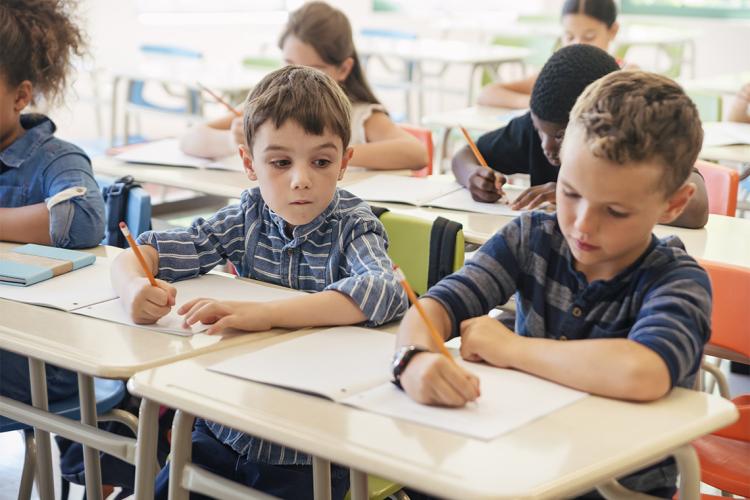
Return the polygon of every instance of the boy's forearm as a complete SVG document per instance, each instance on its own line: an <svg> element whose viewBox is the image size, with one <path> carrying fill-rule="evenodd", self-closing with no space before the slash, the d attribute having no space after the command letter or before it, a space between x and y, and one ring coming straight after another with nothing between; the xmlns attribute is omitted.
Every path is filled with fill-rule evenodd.
<svg viewBox="0 0 750 500"><path fill-rule="evenodd" d="M595 339L568 341L521 337L516 354L511 361L511 367L593 394L620 399L643 401L653 400L663 396L669 391L671 383L668 369L661 357L649 348L628 339Z"/></svg>
<svg viewBox="0 0 750 500"><path fill-rule="evenodd" d="M50 218L49 211L45 203L39 203L33 205L11 208L0 208L0 241L9 241L23 243L33 243L47 245L51 245L50 232Z"/></svg>
<svg viewBox="0 0 750 500"><path fill-rule="evenodd" d="M435 344L424 321L416 308L413 305L407 312L401 322L397 335L397 346L418 345L428 347L436 351L438 347ZM443 339L447 339L450 335L452 328L450 316L441 303L433 299L427 298L423 298L418 300L428 316Z"/></svg>
<svg viewBox="0 0 750 500"><path fill-rule="evenodd" d="M112 264L110 273L113 286L121 297L125 289L133 278L144 277L145 273L139 261L131 249L128 249L116 257ZM156 249L149 245L139 245L139 248L149 269L154 276L158 274L159 255Z"/></svg>
<svg viewBox="0 0 750 500"><path fill-rule="evenodd" d="M476 169L481 167L468 146L463 146L454 156L452 160L452 168L455 178L463 187L468 187L469 177L474 173Z"/></svg>
<svg viewBox="0 0 750 500"><path fill-rule="evenodd" d="M299 328L321 326L328 326L349 325L361 323L368 319L362 311L350 297L337 291L328 290L291 299L271 302L267 304L272 327L291 328Z"/></svg>

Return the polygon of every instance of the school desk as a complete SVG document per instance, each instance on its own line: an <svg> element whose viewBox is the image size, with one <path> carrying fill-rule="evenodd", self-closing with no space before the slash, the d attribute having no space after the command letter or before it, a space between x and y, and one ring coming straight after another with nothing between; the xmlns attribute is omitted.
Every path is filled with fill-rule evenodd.
<svg viewBox="0 0 750 500"><path fill-rule="evenodd" d="M0 397L0 414L36 426L38 485L42 500L53 499L51 455L48 430L85 444L84 454L88 498L101 498L101 477L97 449L114 455L128 462L141 464L136 471L136 498L152 498L156 464L156 452L158 404L144 399L141 404L137 439L127 438L94 428L96 417L93 377L109 378L126 380L139 371L199 354L258 340L264 335L242 335L181 337L118 324L57 310L0 299L0 347L29 357L34 408L5 397ZM78 373L82 411L80 423L45 413L47 404L44 363L50 363ZM97 254L113 256L119 249L100 247L92 251ZM14 245L0 242L0 250Z"/></svg>
<svg viewBox="0 0 750 500"><path fill-rule="evenodd" d="M384 37L359 37L356 42L357 49L366 68L368 58L374 57L396 59L414 67L410 83L418 93L418 118L422 117L422 89L424 77L441 77L453 65L464 65L470 67L468 89L460 89L467 96L468 105L474 103L474 93L475 77L480 70L486 69L494 74L500 65L509 63L524 64L523 60L532 52L527 48L466 42L455 40L421 38L417 39L403 39ZM428 71L426 65L437 65L436 71Z"/></svg>
<svg viewBox="0 0 750 500"><path fill-rule="evenodd" d="M687 91L696 91L728 95L734 95L740 90L742 86L750 82L750 71L743 71L745 72L731 73L718 75L696 79L680 79L679 81Z"/></svg>
<svg viewBox="0 0 750 500"><path fill-rule="evenodd" d="M299 334L271 338L140 372L129 381L130 392L179 410L173 426L170 500L188 499L183 486L223 498L240 499L250 494L247 488L217 477L189 463L190 430L197 415L314 455L315 499L330 498L328 462L350 466L353 500L367 499L367 474L374 474L442 497L467 499L512 498L560 498L576 495L596 487L614 490L612 480L674 454L681 472L681 499L699 499L699 463L689 442L735 420L738 412L730 401L715 396L678 388L661 400L650 403L630 403L592 395L488 442L356 409L320 398L208 371L209 366L230 356L241 355Z"/></svg>

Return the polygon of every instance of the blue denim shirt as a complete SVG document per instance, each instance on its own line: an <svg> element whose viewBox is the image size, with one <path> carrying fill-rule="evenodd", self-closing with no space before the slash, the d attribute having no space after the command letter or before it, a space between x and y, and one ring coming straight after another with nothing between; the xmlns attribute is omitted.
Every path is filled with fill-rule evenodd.
<svg viewBox="0 0 750 500"><path fill-rule="evenodd" d="M103 238L105 227L105 209L102 195L94 178L90 161L83 151L74 145L54 137L56 127L52 121L44 115L34 114L21 115L21 124L26 132L8 147L0 153L0 208L14 208L46 202L55 195L72 187L85 187L86 193L56 203L50 209L50 240L55 247L78 248L97 246Z"/></svg>

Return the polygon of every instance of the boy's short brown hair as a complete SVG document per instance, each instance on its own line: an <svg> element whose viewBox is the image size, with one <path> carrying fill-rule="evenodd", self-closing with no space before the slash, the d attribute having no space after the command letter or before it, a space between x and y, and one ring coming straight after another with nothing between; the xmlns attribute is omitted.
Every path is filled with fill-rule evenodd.
<svg viewBox="0 0 750 500"><path fill-rule="evenodd" d="M275 71L264 77L251 91L244 106L243 124L248 145L252 148L254 136L259 128L268 120L278 129L290 118L298 123L308 134L322 135L326 129L340 137L345 150L348 146L351 134L350 118L351 108L349 100L340 87L332 78L318 70L306 67L290 65Z"/></svg>
<svg viewBox="0 0 750 500"><path fill-rule="evenodd" d="M702 145L703 133L697 109L678 84L664 76L641 71L619 71L610 74L589 85L577 101L571 113L569 126L582 126L585 133L585 139L593 155L619 164L655 160L663 166L664 174L658 187L669 195L675 192L689 177Z"/></svg>

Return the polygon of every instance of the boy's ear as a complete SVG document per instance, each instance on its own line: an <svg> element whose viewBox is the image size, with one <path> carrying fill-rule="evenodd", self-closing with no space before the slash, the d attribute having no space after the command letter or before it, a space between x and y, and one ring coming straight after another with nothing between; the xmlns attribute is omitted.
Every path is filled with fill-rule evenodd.
<svg viewBox="0 0 750 500"><path fill-rule="evenodd" d="M249 180L253 181L257 181L257 175L254 167L252 155L248 146L244 144L238 146L239 155L241 157L244 169Z"/></svg>
<svg viewBox="0 0 750 500"><path fill-rule="evenodd" d="M616 20L609 29L608 32L609 30L610 41L614 40L616 36L619 31L620 27L619 23Z"/></svg>
<svg viewBox="0 0 750 500"><path fill-rule="evenodd" d="M14 112L19 113L24 109L32 102L33 98L33 88L32 84L29 80L25 80L20 83L16 89L16 93L14 101Z"/></svg>
<svg viewBox="0 0 750 500"><path fill-rule="evenodd" d="M668 204L666 209L659 218L658 223L662 224L666 224L671 222L681 215L695 192L696 192L696 185L692 182L687 182L667 199Z"/></svg>
<svg viewBox="0 0 750 500"><path fill-rule="evenodd" d="M342 160L341 165L340 171L338 177L338 181L342 180L349 163L353 155L353 147L348 147L344 152Z"/></svg>

